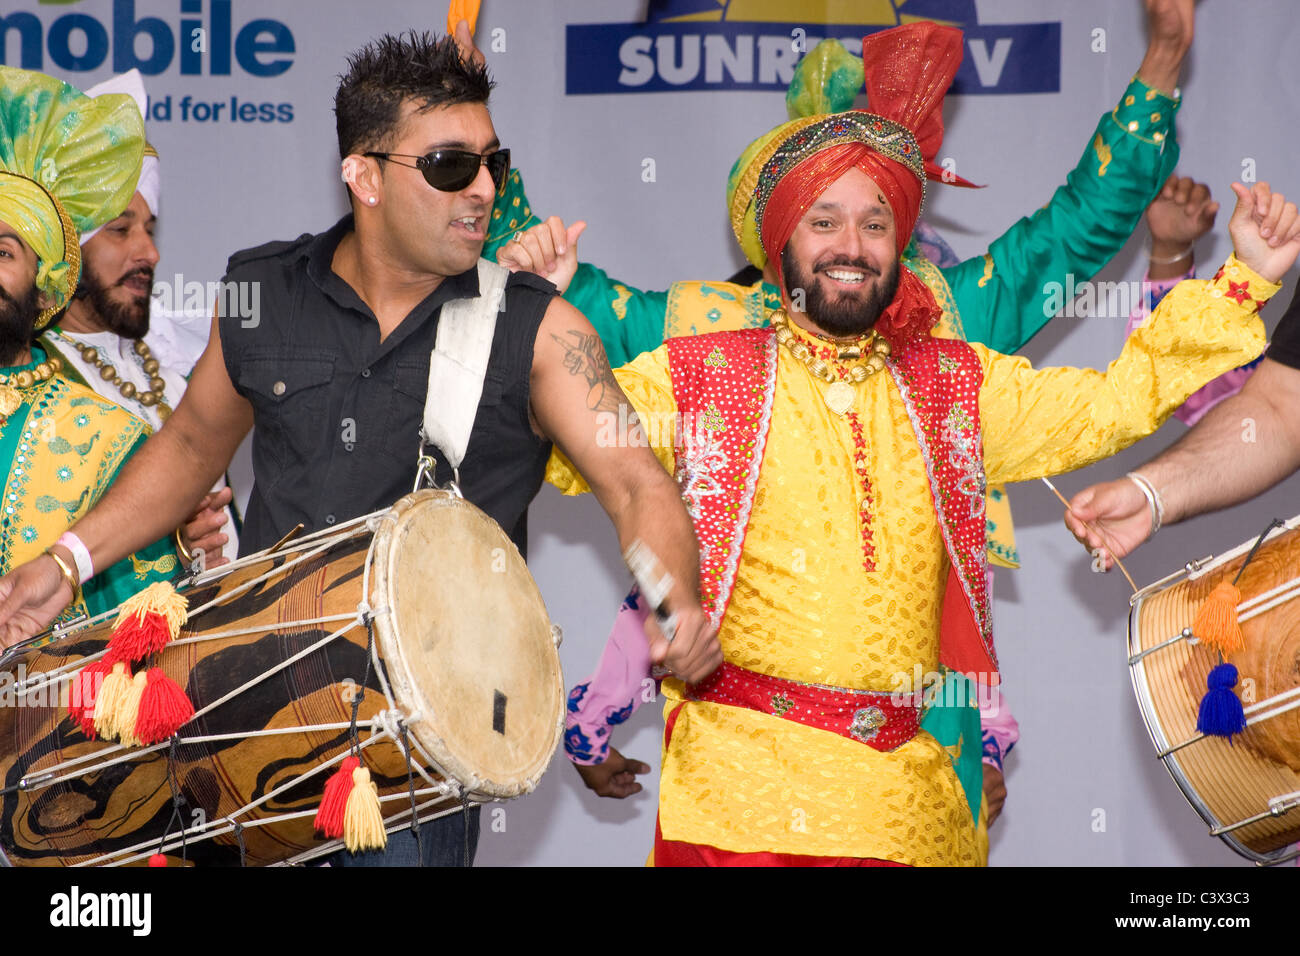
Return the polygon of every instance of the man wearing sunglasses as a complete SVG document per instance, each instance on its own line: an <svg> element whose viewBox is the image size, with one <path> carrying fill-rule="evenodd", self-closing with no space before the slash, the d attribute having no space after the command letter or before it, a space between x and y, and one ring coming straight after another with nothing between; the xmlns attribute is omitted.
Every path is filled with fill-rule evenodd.
<svg viewBox="0 0 1300 956"><path fill-rule="evenodd" d="M496 195L509 169L485 104L492 84L481 64L462 60L452 40L414 34L381 37L354 55L335 97L338 143L353 212L327 232L239 252L229 260L226 285L258 284L259 314L219 316L183 400L98 507L73 528L100 568L176 526L222 471L252 426L254 485L241 538L241 555L268 548L300 524L308 534L387 507L411 489L421 448L419 433L443 304L480 297L479 260ZM540 487L553 442L583 470L615 525L623 547L639 538L659 556L678 584L666 603L681 623L665 663L688 680L702 679L721 662L720 647L698 604L698 546L675 485L647 447L601 447L601 418L625 402L592 326L542 278L520 272L507 278L468 444L456 475L437 451L436 482L457 478L465 497L497 521L525 552L527 507ZM0 645L30 636L71 599L69 585L53 559L43 557L0 579ZM456 864L472 861L478 830L477 811L445 817L421 827L419 848L409 832L394 834L385 853L335 854L334 863L367 865Z"/></svg>

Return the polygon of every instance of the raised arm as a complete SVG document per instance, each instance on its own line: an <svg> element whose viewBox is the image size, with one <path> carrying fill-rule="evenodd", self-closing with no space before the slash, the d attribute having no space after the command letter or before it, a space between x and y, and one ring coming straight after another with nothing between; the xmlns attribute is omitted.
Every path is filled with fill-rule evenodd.
<svg viewBox="0 0 1300 956"><path fill-rule="evenodd" d="M650 449L627 428L634 412L613 374L594 328L568 303L556 298L551 304L537 334L531 384L533 413L541 430L581 473L615 526L623 550L639 539L654 552L675 580L666 609L678 615L678 631L669 648L660 638L652 640L652 660L665 662L676 674L691 683L704 678L722 661L715 632L698 603L698 543L675 484Z"/></svg>
<svg viewBox="0 0 1300 956"><path fill-rule="evenodd" d="M1230 226L1236 252L1213 279L1183 281L1163 300L1149 324L1134 332L1106 374L1076 369L1032 370L1024 360L988 354L980 408L991 408L985 419L985 460L989 481L1023 480L1082 467L1114 453L1153 431L1186 397L1210 379L1257 356L1264 347L1263 327L1257 315L1259 307L1279 289L1278 281L1300 253L1300 227L1295 206L1260 182L1249 192L1239 184L1233 184L1239 198Z"/></svg>
<svg viewBox="0 0 1300 956"><path fill-rule="evenodd" d="M95 568L107 568L130 553L170 534L192 511L225 468L252 424L252 407L234 390L224 364L219 331L215 322L208 346L197 364L184 398L168 421L132 458L103 499L71 529L88 548ZM72 598L72 591L54 560L44 554L0 579L0 641L5 647L39 633ZM76 567L71 553L56 545L64 561Z"/></svg>
<svg viewBox="0 0 1300 956"><path fill-rule="evenodd" d="M1171 523L1244 501L1276 484L1300 467L1300 424L1294 411L1300 404L1300 320L1295 300L1278 329L1270 353L1239 393L1214 408L1174 446L1134 472L1149 482L1160 501L1162 523ZM1112 563L1111 556L1125 557L1151 535L1155 513L1137 482L1127 478L1092 486L1075 495L1064 518L1068 528L1090 551L1102 550L1105 567ZM1253 246L1247 254L1263 263L1258 267L1265 278L1283 275L1300 251L1300 216L1294 206L1269 190L1266 184L1256 184L1249 195L1240 185L1233 185L1239 199L1230 228L1238 250Z"/></svg>
<svg viewBox="0 0 1300 956"><path fill-rule="evenodd" d="M1176 165L1178 156L1174 120L1180 101L1173 96L1181 66L1193 39L1194 0L1146 0L1150 44L1136 76L1112 111L1104 116L1086 144L1081 159L1044 207L1017 222L991 243L988 252L941 271L952 290L967 339L1006 353L1018 351L1056 314L1058 296L1072 274L1076 282L1092 278L1123 247Z"/></svg>

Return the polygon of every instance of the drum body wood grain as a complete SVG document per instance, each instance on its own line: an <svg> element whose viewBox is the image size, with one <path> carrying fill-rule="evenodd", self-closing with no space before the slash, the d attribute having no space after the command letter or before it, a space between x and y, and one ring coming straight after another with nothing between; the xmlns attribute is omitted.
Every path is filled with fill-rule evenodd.
<svg viewBox="0 0 1300 956"><path fill-rule="evenodd" d="M378 786L389 829L410 824L413 788L421 820L475 800L510 798L534 789L562 733L564 690L553 631L540 596L514 545L492 520L454 495L426 490L403 498L394 507L258 557L186 589L192 619L159 657L159 665L187 691L198 713L171 742L147 749L87 740L66 714L67 687L73 673L104 650L112 621L83 628L45 646L18 648L3 663L19 693L0 713L0 850L16 866L139 862L158 849L166 830L169 856L181 856L172 790L181 795L187 860L206 865L239 864L265 864L308 858L330 848L312 829L325 781L349 750L353 701L359 697L357 735L361 757Z"/></svg>
<svg viewBox="0 0 1300 956"><path fill-rule="evenodd" d="M1206 596L1222 581L1233 581L1254 539L1173 584L1157 583L1136 595L1130 615L1130 669L1140 707L1158 753L1186 797L1215 834L1242 855L1259 863L1275 863L1295 856L1290 847L1300 839L1300 531L1294 518L1285 532L1273 532L1237 582L1243 598L1239 613L1246 648L1228 657L1240 673L1236 691L1244 703L1249 727L1231 740L1200 736L1196 730L1197 715L1209 672L1218 662L1217 652L1186 639L1172 640L1190 628Z"/></svg>

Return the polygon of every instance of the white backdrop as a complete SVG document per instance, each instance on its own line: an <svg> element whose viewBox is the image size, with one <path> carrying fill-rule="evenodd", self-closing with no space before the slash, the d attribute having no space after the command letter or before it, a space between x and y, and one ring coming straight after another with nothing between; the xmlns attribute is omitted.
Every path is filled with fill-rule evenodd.
<svg viewBox="0 0 1300 956"><path fill-rule="evenodd" d="M148 129L162 156L164 191L159 279L216 280L233 250L328 227L343 211L331 100L346 53L382 31L442 27L444 4L412 0L359 4L337 0L86 0L71 6L13 0L5 5L5 63L41 67L84 87L105 77L123 51L130 18L158 17L154 31L189 37L195 19L212 45L198 75L183 75L180 54L147 82L155 104ZM1209 835L1155 759L1134 701L1123 657L1128 590L1119 576L1099 577L1060 523L1060 507L1040 484L1012 488L1023 569L998 576L995 620L1008 697L1024 737L1008 762L1009 803L993 832L992 864L1234 865L1243 862ZM492 105L497 130L525 175L535 210L591 223L580 245L583 258L642 288L661 288L678 278L724 278L743 264L723 212L725 174L744 144L785 117L778 92L708 91L565 95L565 24L639 23L646 0L485 0L478 33L498 85ZM1145 39L1139 0L977 0L978 24L1060 23L1060 92L953 97L949 102L944 156L983 191L932 189L927 215L962 256L978 255L998 233L1045 202L1083 150L1100 115L1112 107L1140 61ZM1198 5L1197 40L1183 84L1180 172L1203 181L1227 204L1230 184L1252 160L1258 178L1300 196L1297 156L1300 85L1294 69L1300 22L1292 0L1208 0ZM640 864L653 834L655 788L623 802L590 798L560 755L532 796L487 811L479 859L486 864ZM608 523L593 501L565 501L547 488L532 508L531 567L566 638L562 654L570 685L591 670L627 582ZM1236 545L1268 521L1296 513L1294 479L1246 506L1167 530L1127 564L1143 584L1196 557ZM1125 316L1057 320L1025 350L1035 363L1104 367L1122 345ZM287 60L279 76L253 76L241 65L237 40L228 74L218 74L225 16L234 38L255 17L280 21L259 38L283 51L258 54L261 61ZM1184 428L1176 421L1118 458L1057 482L1065 494L1128 470L1172 442ZM89 18L58 53L93 58L95 30L102 28L114 51L91 69L62 68L54 61L55 21L73 14ZM646 706L617 739L621 750L658 766L659 707ZM271 104L249 121L198 120L193 104L230 101ZM1142 229L1101 278L1142 278ZM1216 235L1198 245L1199 264L1208 275L1229 251L1224 211ZM35 30L25 15L39 19L38 63L20 62ZM1291 297L1290 287L1264 313L1270 328ZM655 160L656 181L641 178L646 158ZM1106 52L1094 52L1097 27L1105 31ZM791 0L789 21L808 5ZM140 37L136 55L154 54ZM157 111L170 97L170 121Z"/></svg>

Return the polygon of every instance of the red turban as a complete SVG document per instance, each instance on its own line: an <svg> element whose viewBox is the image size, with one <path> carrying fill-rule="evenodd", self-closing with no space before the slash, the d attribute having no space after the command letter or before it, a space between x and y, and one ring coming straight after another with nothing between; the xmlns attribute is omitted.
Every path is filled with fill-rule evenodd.
<svg viewBox="0 0 1300 956"><path fill-rule="evenodd" d="M923 202L925 178L939 179L943 174L933 161L943 138L942 101L963 56L961 30L923 21L876 33L863 40L869 110L837 114L793 132L771 157L760 175L756 191L757 219L764 249L780 275L780 255L802 216L824 190L851 168L858 167L881 187L893 213L899 255L911 237Z"/></svg>

